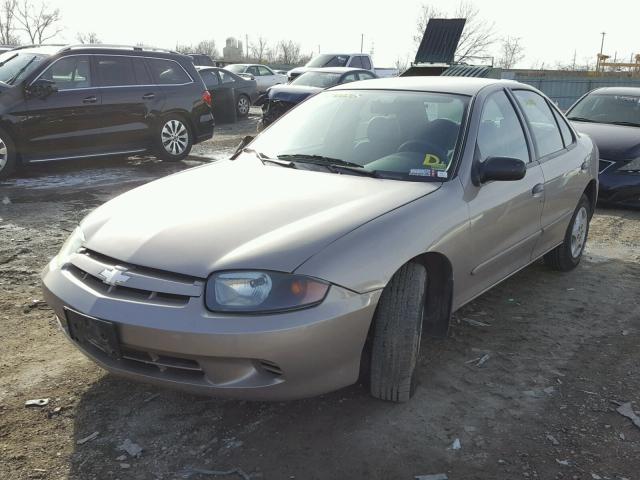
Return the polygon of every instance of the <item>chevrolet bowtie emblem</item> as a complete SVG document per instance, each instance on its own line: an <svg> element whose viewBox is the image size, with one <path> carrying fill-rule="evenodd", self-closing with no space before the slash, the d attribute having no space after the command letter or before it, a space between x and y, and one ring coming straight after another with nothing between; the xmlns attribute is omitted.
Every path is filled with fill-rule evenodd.
<svg viewBox="0 0 640 480"><path fill-rule="evenodd" d="M122 284L128 281L131 277L124 273L128 270L124 267L118 266L113 266L115 267L104 269L99 275L105 284L114 286Z"/></svg>

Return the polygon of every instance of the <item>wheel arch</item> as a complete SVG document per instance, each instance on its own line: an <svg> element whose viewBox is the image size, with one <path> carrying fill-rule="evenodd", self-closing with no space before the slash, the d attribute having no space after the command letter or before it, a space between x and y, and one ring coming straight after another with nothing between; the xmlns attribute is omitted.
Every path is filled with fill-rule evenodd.
<svg viewBox="0 0 640 480"><path fill-rule="evenodd" d="M176 116L180 117L184 121L185 121L191 132L193 139L194 144L195 140L196 131L191 116L187 111L179 109L173 109L163 113L158 117L159 123L158 128L161 128L163 123L167 118L172 116Z"/></svg>
<svg viewBox="0 0 640 480"><path fill-rule="evenodd" d="M425 297L425 313L423 323L423 332L433 337L442 338L446 337L449 329L452 306L454 282L452 265L450 261L444 254L437 252L426 252L414 258L410 261L422 264L425 268L427 272L427 291Z"/></svg>
<svg viewBox="0 0 640 480"><path fill-rule="evenodd" d="M585 189L583 193L589 199L590 207L590 217L592 217L595 211L597 200L598 188L596 180L592 179L589 183Z"/></svg>

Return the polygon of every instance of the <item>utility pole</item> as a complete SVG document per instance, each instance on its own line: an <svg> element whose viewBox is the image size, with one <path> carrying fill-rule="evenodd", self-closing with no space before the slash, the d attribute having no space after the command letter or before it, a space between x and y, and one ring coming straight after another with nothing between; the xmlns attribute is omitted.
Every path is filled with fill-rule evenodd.
<svg viewBox="0 0 640 480"><path fill-rule="evenodd" d="M247 60L249 57L249 49L248 34L245 34L245 40L246 56Z"/></svg>
<svg viewBox="0 0 640 480"><path fill-rule="evenodd" d="M602 31L604 32L601 32L602 37L601 44L600 54L598 57L598 61L596 65L596 71L599 71L600 69L601 55L602 57L603 51L604 40L605 38L606 32Z"/></svg>
<svg viewBox="0 0 640 480"><path fill-rule="evenodd" d="M364 34L361 34L361 44L360 53L363 53L363 48Z"/></svg>

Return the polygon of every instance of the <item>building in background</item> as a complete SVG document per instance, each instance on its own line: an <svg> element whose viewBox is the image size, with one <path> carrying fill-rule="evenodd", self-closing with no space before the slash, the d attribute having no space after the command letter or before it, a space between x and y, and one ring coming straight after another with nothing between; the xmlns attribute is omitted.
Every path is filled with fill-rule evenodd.
<svg viewBox="0 0 640 480"><path fill-rule="evenodd" d="M223 58L224 62L238 62L242 60L244 56L243 45L242 41L238 40L234 37L230 37L225 40L225 45L223 48Z"/></svg>

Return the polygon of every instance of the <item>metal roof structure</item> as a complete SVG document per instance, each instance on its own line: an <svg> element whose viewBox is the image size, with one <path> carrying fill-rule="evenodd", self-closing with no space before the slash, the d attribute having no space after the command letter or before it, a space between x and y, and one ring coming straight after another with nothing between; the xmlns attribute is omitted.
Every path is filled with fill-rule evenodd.
<svg viewBox="0 0 640 480"><path fill-rule="evenodd" d="M444 71L440 76L448 76L469 77L486 78L493 68L489 66L459 65L453 65Z"/></svg>
<svg viewBox="0 0 640 480"><path fill-rule="evenodd" d="M431 18L428 22L425 32L415 57L415 63L438 63L449 64L453 63L456 50L465 25L466 19L462 18L456 19L447 19Z"/></svg>

